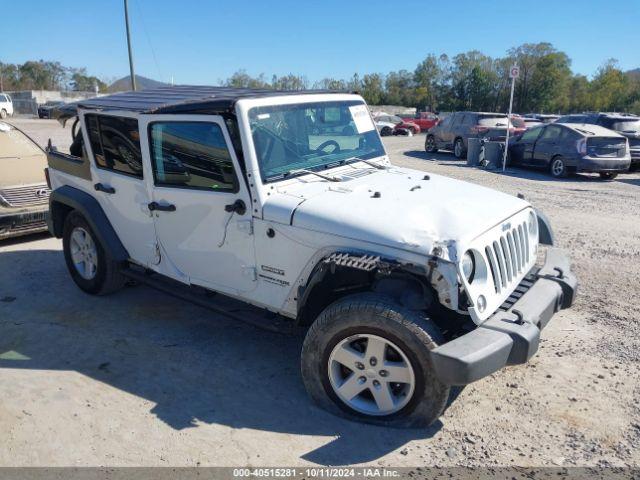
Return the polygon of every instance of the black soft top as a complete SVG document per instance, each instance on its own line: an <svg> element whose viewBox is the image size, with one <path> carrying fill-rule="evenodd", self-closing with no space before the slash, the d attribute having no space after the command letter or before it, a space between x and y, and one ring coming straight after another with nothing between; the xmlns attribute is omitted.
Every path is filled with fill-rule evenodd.
<svg viewBox="0 0 640 480"><path fill-rule="evenodd" d="M257 98L288 95L331 93L344 93L340 92L321 90L293 91L281 91L269 89L257 89L222 87L180 85L125 92L90 99L77 102L78 106L85 109L118 109L148 113L204 113L208 111L216 113L232 110L237 100L248 98Z"/></svg>
<svg viewBox="0 0 640 480"><path fill-rule="evenodd" d="M223 87L178 85L134 91L130 91L103 96L66 104L54 111L53 116L63 123L70 118L76 116L78 108L90 110L120 110L151 114L169 113L220 114L231 112L238 100L248 98L259 98L279 96L336 93L347 93L338 91L326 90L309 90L283 91L268 89L258 89Z"/></svg>

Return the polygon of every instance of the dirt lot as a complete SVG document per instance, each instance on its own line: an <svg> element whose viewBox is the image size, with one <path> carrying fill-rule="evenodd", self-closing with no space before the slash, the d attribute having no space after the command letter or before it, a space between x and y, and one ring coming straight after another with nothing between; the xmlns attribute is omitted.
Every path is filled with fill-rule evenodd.
<svg viewBox="0 0 640 480"><path fill-rule="evenodd" d="M297 365L302 339L270 333L220 317L210 312L140 286L106 297L88 297L73 285L63 263L60 240L42 236L0 243L0 466L250 465L363 464L394 466L466 465L511 466L578 465L640 466L640 329L637 306L640 296L640 174L626 175L608 183L586 174L558 182L541 173L515 169L504 174L470 169L449 154L425 155L422 136L385 139L394 163L485 185L513 194L521 193L550 217L560 245L570 250L582 290L573 309L559 313L544 331L540 350L529 364L508 368L461 390L439 422L428 430L390 430L347 422L320 411L307 400ZM69 126L63 134L53 121L19 119L16 123L44 144L50 135L61 148L68 143Z"/></svg>

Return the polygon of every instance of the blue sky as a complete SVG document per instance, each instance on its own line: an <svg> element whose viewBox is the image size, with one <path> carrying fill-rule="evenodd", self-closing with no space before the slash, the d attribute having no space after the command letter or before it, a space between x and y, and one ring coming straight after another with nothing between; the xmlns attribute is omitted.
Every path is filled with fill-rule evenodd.
<svg viewBox="0 0 640 480"><path fill-rule="evenodd" d="M574 72L590 75L608 58L617 58L623 70L640 67L640 0L536 0L489 1L341 0L308 1L129 0L136 73L164 81L173 76L176 83L210 84L226 78L240 68L251 74L304 74L312 82L324 77L347 78L354 73L385 72L402 69L412 70L429 53L454 55L474 48L494 57L504 55L508 48L527 42L548 41L571 57ZM19 63L32 59L57 60L68 66L86 67L89 73L104 78L118 78L128 73L122 0L5 0L3 11L3 41L0 50L0 62Z"/></svg>

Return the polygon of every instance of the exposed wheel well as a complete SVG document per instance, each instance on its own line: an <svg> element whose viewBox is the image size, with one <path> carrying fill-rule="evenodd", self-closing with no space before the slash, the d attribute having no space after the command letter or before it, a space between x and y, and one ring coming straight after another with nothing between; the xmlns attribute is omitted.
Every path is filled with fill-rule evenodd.
<svg viewBox="0 0 640 480"><path fill-rule="evenodd" d="M393 299L402 305L413 310L427 310L438 298L426 278L403 269L401 265L392 264L375 257L367 262L366 267L340 264L331 261L332 256L317 265L305 287L301 287L298 296L298 316L297 320L300 325L310 325L322 311L331 304L343 297L356 293L367 292L375 292Z"/></svg>

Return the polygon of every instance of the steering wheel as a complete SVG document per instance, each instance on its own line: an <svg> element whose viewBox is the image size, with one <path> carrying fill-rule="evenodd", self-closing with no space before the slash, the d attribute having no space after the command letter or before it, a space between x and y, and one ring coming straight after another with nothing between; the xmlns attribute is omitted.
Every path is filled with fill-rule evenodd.
<svg viewBox="0 0 640 480"><path fill-rule="evenodd" d="M330 152L326 152L329 153L336 153L340 151L340 145L334 140L327 140L320 145L314 150L318 152L320 151L324 151L325 148L329 146L333 146L335 148Z"/></svg>

